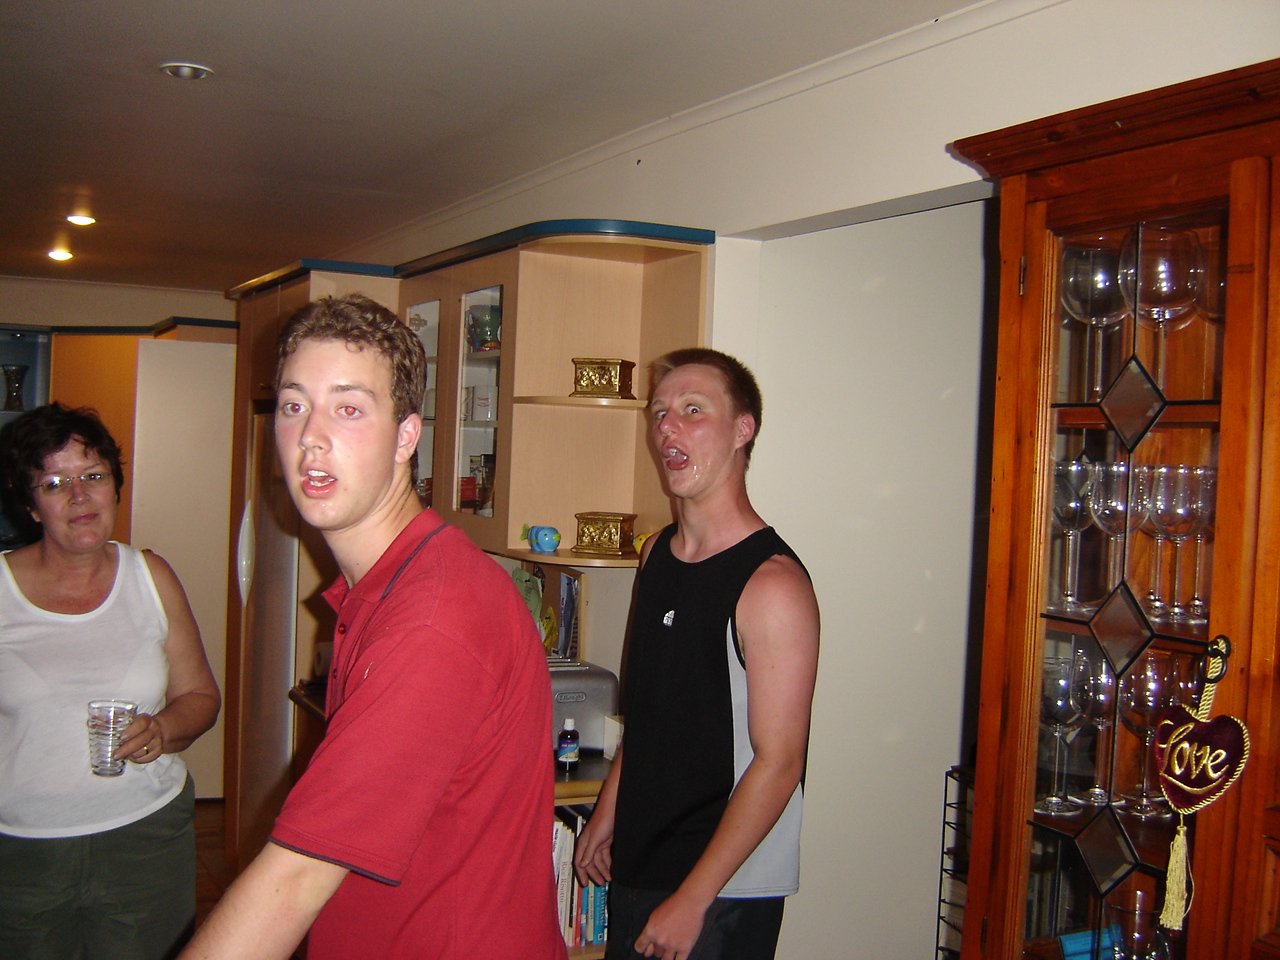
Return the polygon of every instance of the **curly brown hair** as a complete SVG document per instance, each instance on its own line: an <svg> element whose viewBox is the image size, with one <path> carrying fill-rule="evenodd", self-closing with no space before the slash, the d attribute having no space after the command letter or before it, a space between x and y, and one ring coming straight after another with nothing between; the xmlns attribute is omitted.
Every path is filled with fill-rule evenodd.
<svg viewBox="0 0 1280 960"><path fill-rule="evenodd" d="M296 312L287 322L278 339L275 387L279 389L281 372L286 361L306 340L332 340L374 350L386 358L391 366L391 396L396 423L421 410L426 380L425 350L415 333L390 310L373 299L358 293L339 298L325 297L311 302Z"/></svg>

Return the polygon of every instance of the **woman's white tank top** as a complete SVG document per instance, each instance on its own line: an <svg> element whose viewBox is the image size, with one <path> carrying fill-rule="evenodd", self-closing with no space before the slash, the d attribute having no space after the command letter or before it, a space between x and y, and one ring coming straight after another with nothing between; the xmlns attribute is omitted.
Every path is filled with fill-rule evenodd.
<svg viewBox="0 0 1280 960"><path fill-rule="evenodd" d="M92 699L122 699L137 702L140 712L154 714L164 707L169 672L164 647L168 634L168 619L143 554L127 545L114 544L118 554L115 582L105 602L87 614L58 614L36 607L21 593L5 558L0 569L0 833L31 838L79 836L106 831L138 820L163 807L181 791L188 772L179 756L169 753L148 764L126 763L123 776L105 779L90 772L86 704Z"/></svg>

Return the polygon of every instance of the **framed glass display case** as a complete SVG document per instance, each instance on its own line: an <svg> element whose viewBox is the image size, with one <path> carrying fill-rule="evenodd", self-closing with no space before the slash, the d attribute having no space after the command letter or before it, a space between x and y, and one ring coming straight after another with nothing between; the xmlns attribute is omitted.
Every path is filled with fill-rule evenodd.
<svg viewBox="0 0 1280 960"><path fill-rule="evenodd" d="M1276 649L1275 552L1259 547L1280 532L1273 495L1278 465L1261 454L1277 441L1263 410L1275 402L1280 322L1268 318L1275 155L1280 148L1280 64L1273 62L961 141L955 149L1001 182L1001 288L991 514L973 838L961 957L1129 958L1257 957L1258 930L1275 929L1280 900L1265 888L1268 809L1274 804L1274 784L1249 785L1184 820L1167 803L1160 785L1161 715L1172 706L1198 707L1214 677L1215 710L1234 713L1268 732L1253 752L1273 757L1274 672L1261 669ZM1181 893L1166 875L1177 826L1185 824L1195 884L1194 911L1158 922L1167 896ZM1245 853L1252 873L1233 870L1233 858Z"/></svg>
<svg viewBox="0 0 1280 960"><path fill-rule="evenodd" d="M462 296L463 334L460 343L460 390L457 449L458 453L457 474L459 481L454 509L487 517L494 516L494 486L497 470L500 391L502 355L503 286L497 285L465 292Z"/></svg>

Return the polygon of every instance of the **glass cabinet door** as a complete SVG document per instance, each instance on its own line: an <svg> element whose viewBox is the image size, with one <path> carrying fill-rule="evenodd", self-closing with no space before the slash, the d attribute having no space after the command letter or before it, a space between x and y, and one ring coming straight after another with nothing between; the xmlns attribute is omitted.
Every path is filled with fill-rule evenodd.
<svg viewBox="0 0 1280 960"><path fill-rule="evenodd" d="M461 299L463 331L461 341L459 416L456 448L458 452L456 510L487 517L494 516L494 487L497 474L499 390L502 354L503 287L498 285L465 292Z"/></svg>
<svg viewBox="0 0 1280 960"><path fill-rule="evenodd" d="M1170 958L1182 956L1180 939L1159 933L1156 924L1164 894L1163 876L1178 817L1163 798L1155 767L1156 726L1163 710L1178 703L1194 711L1202 694L1213 604L1213 578L1222 395L1228 212L1224 204L1172 217L1125 219L1086 230L1055 230L1048 249L1053 331L1049 446L1040 470L1045 548L1040 628L1039 740L1026 899L1026 938L1032 943L1053 943L1061 956Z"/></svg>
<svg viewBox="0 0 1280 960"><path fill-rule="evenodd" d="M411 305L407 311L408 324L423 344L427 359L425 392L421 413L423 424L417 451L417 473L416 490L424 506L431 507L433 502L433 460L435 448L436 407L438 382L438 360L440 336L440 300L432 300Z"/></svg>

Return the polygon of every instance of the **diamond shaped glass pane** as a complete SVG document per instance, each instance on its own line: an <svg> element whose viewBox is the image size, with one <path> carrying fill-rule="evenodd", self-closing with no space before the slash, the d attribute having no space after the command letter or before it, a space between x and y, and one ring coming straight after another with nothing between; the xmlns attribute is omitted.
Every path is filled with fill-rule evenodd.
<svg viewBox="0 0 1280 960"><path fill-rule="evenodd" d="M1116 675L1122 675L1152 637L1152 630L1136 599L1126 583L1121 582L1109 596L1089 622L1090 630L1106 654Z"/></svg>
<svg viewBox="0 0 1280 960"><path fill-rule="evenodd" d="M1103 412L1129 451L1134 449L1159 416L1165 406L1165 399L1149 374L1136 357L1132 357L1122 370L1100 403Z"/></svg>
<svg viewBox="0 0 1280 960"><path fill-rule="evenodd" d="M1138 857L1114 809L1107 805L1076 836L1075 843L1101 896L1106 896L1136 868Z"/></svg>

